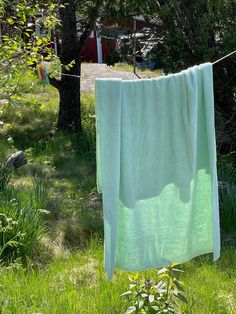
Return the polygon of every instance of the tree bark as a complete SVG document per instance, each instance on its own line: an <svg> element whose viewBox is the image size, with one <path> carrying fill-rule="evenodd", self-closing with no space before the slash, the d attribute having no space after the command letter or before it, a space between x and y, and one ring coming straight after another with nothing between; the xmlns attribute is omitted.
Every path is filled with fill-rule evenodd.
<svg viewBox="0 0 236 314"><path fill-rule="evenodd" d="M81 121L80 98L80 79L73 77L62 76L59 92L60 98L59 111L57 127L63 131L74 132L78 132L82 131ZM79 61L73 66L73 70L68 71L64 71L61 73L76 75L80 76L81 71L80 70L81 67Z"/></svg>
<svg viewBox="0 0 236 314"><path fill-rule="evenodd" d="M99 10L103 4L103 0L98 0L91 2L89 8L85 13L86 21L83 26L83 32L78 40L76 15L76 5L78 5L78 1L72 0L61 0L63 7L60 8L59 13L61 24L60 32L61 38L61 51L60 55L61 67L61 74L62 72L61 80L58 80L52 77L49 77L50 84L59 90L60 99L58 121L57 125L59 129L69 132L81 132L82 130L81 120L80 87L80 78L76 77L81 75L81 55L84 48L99 15ZM73 63L68 69L68 65L73 62Z"/></svg>
<svg viewBox="0 0 236 314"><path fill-rule="evenodd" d="M82 130L81 123L80 98L80 78L74 77L68 75L73 75L80 76L81 72L81 52L79 48L79 43L77 33L75 12L76 12L75 4L73 0L63 0L64 8L61 8L59 13L61 21L61 52L60 56L62 77L58 88L60 97L59 111L57 128L69 132L79 132ZM73 65L69 68L65 67L73 61Z"/></svg>

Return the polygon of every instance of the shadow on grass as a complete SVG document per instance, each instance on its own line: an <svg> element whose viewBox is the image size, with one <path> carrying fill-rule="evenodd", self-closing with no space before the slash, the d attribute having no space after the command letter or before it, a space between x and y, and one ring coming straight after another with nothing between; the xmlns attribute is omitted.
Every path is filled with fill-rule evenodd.
<svg viewBox="0 0 236 314"><path fill-rule="evenodd" d="M59 239L61 244L71 248L78 247L84 247L90 237L94 234L103 234L103 228L101 202L100 198L96 192L95 127L93 97L89 94L88 104L86 104L86 97L83 98L84 106L82 111L83 131L81 134L66 134L55 129L55 124L57 117L56 111L45 108L42 111L39 107L23 106L16 112L6 111L4 119L12 125L3 131L5 138L10 135L14 141L14 147L18 150L24 150L29 163L15 172L12 183L16 189L21 190L24 188L30 188L29 179L37 177L44 181L47 186L48 192L48 198L45 207L51 213L47 216L49 231L52 241Z"/></svg>

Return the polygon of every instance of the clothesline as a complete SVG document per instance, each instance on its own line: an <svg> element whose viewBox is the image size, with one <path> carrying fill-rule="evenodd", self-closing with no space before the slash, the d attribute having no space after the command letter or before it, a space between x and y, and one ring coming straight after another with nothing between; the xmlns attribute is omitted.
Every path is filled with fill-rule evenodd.
<svg viewBox="0 0 236 314"><path fill-rule="evenodd" d="M56 74L60 74L58 75L65 76L78 78L89 79L95 79L91 77L87 77L76 75L68 74L64 73L54 72ZM236 50L232 51L232 52L217 60L213 62L212 61L212 65L214 65L219 62L223 60L236 53ZM138 74L134 73L140 80L141 78Z"/></svg>
<svg viewBox="0 0 236 314"><path fill-rule="evenodd" d="M234 54L235 52L236 54L236 50L232 51L232 52L217 60L212 63L213 66L215 64L230 56Z"/></svg>

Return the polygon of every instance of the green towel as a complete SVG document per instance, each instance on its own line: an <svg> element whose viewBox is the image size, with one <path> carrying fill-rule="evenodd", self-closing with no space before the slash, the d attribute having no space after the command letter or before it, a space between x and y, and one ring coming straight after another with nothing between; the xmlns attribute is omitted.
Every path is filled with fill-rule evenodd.
<svg viewBox="0 0 236 314"><path fill-rule="evenodd" d="M103 194L105 245L105 268L110 280L115 266L128 271L137 271L166 266L172 263L182 263L202 254L213 252L215 261L220 255L220 241L217 174L216 169L216 156L212 67L210 63L195 66L179 73L153 79L132 80L110 79L96 79L97 151L97 180L98 190Z"/></svg>

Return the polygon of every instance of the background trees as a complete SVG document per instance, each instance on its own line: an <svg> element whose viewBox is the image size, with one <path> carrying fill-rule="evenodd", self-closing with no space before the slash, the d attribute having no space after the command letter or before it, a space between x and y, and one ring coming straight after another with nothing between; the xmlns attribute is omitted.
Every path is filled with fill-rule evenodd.
<svg viewBox="0 0 236 314"><path fill-rule="evenodd" d="M160 19L162 23L164 34L157 34L158 39L150 56L155 63L157 68L163 69L165 73L176 72L193 65L205 62L212 62L236 49L236 2L233 0L201 0L197 1L181 0L162 0L158 1L148 1L142 4L141 10L146 13L147 19L151 17L156 17ZM235 70L236 62L236 55L234 55L214 65L213 69L214 77L214 86L217 129L218 147L223 152L229 152L236 148L235 142L236 138L236 121L235 117L236 103L236 74Z"/></svg>
<svg viewBox="0 0 236 314"><path fill-rule="evenodd" d="M107 17L119 20L130 14L139 11L137 4L134 7L135 1L105 0L86 1L82 0L61 0L62 6L59 11L59 15L61 23L59 30L61 38L61 53L59 57L61 64L61 71L62 75L60 81L52 77L50 79L51 84L58 89L60 97L60 104L58 120L58 128L70 132L80 132L82 129L80 107L80 79L68 76L69 75L81 76L81 58L82 52L90 35L92 30L96 27L96 21ZM80 35L78 38L78 29L80 31ZM80 27L78 28L78 21Z"/></svg>
<svg viewBox="0 0 236 314"><path fill-rule="evenodd" d="M16 102L17 96L24 91L22 83L24 76L29 75L30 72L35 71L35 65L42 59L42 55L46 55L50 59L54 56L50 47L51 41L51 30L58 21L55 12L57 5L49 1L44 3L39 1L14 0L12 1L5 0L0 2L0 76L0 99L12 104ZM37 34L35 26L40 25L46 31L42 34ZM30 85L26 87L30 90Z"/></svg>
<svg viewBox="0 0 236 314"><path fill-rule="evenodd" d="M41 52L46 52L49 61L53 59L53 52L49 49L50 35L38 38L34 31L28 27L30 21L37 19L40 14L46 28L51 29L57 24L57 31L61 39L61 52L59 58L62 76L58 79L50 76L50 83L59 91L60 99L58 121L57 128L71 132L80 132L82 128L80 109L80 79L69 75L81 76L81 55L92 30L96 27L96 21L99 19L103 20L109 17L116 23L122 21L127 17L142 14L146 20L157 19L161 21L164 33L159 34L155 27L152 31L160 38L154 45L151 55L152 60L156 63L156 67L163 69L165 73L174 72L195 64L215 60L236 48L235 40L236 24L236 4L234 0L200 0L195 2L187 0L136 1L132 0L101 0L89 1L79 0L43 1L33 0L29 2L16 0L12 2L1 0L2 18L9 29L9 35L3 38L1 46L0 57L3 61L1 67L3 71L10 70L12 77L17 75L19 68L26 65L31 66L41 60ZM235 109L235 101L236 80L234 68L236 62L234 56L214 66L215 99L218 112L227 120ZM9 76L1 76L1 85L7 86L4 91L11 90Z"/></svg>

